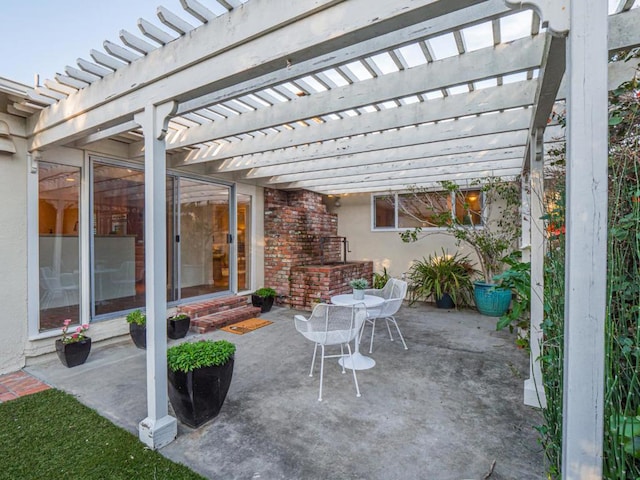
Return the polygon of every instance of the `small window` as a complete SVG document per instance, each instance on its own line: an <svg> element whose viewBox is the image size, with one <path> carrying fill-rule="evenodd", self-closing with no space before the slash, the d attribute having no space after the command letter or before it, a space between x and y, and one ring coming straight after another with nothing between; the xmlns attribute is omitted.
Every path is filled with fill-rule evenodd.
<svg viewBox="0 0 640 480"><path fill-rule="evenodd" d="M482 192L479 190L470 190L472 191L461 192L461 195L456 200L456 208L455 212L458 222L464 225L480 225L482 221L481 219L482 207Z"/></svg>
<svg viewBox="0 0 640 480"><path fill-rule="evenodd" d="M413 228L418 227L425 228L437 226L443 214L450 214L451 210L451 200L450 196L437 192L416 196L412 194L398 194L398 228Z"/></svg>
<svg viewBox="0 0 640 480"><path fill-rule="evenodd" d="M478 190L468 190L461 193L459 197L455 199L455 209L453 208L454 202L453 194L449 194L445 192L427 192L416 195L411 193L378 195L372 196L374 215L374 230L404 229L421 228L434 228L443 223L443 218L450 218L454 215L459 222L465 225L481 225L481 214L483 206L482 199L482 192Z"/></svg>
<svg viewBox="0 0 640 480"><path fill-rule="evenodd" d="M382 195L380 196L374 196L374 229L392 228L395 228L395 195Z"/></svg>

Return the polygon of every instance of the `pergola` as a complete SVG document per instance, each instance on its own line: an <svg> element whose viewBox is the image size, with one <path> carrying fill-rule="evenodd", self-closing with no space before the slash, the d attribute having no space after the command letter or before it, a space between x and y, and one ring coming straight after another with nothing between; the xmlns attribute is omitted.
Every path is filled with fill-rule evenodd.
<svg viewBox="0 0 640 480"><path fill-rule="evenodd" d="M568 191L563 478L598 478L602 458L606 224L607 92L635 74L634 64L607 61L610 53L640 45L640 9L632 9L636 0L622 0L609 16L607 0L297 0L180 0L185 10L179 15L159 6L157 23L139 19L140 35L121 30L122 46L105 40L104 51L90 50L90 56L27 93L28 98L14 97L9 113L28 117L29 149L36 159L38 151L57 145L84 147L105 139L127 143L130 158L145 158L147 313L149 317L147 363L148 417L140 423L140 438L155 449L175 439L176 423L167 413L164 317L166 312L165 177L167 167L275 188L306 189L329 195L400 190L411 184L433 188L443 179L462 183L492 176L511 178L523 174L524 246L530 246L532 266L532 378L525 384L525 400L537 404L535 380L540 381L537 337L542 316L543 238L541 202L545 151L562 133L549 119L552 112L567 110Z"/></svg>

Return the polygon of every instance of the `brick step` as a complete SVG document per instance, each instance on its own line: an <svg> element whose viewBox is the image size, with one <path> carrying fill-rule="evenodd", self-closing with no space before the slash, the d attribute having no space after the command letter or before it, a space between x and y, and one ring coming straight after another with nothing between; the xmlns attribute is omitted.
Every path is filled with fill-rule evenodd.
<svg viewBox="0 0 640 480"><path fill-rule="evenodd" d="M191 320L190 330L196 333L206 333L251 318L258 317L261 311L260 307L254 307L250 305L245 305L239 307L222 311L199 317Z"/></svg>
<svg viewBox="0 0 640 480"><path fill-rule="evenodd" d="M178 307L178 312L187 314L192 320L205 316L237 308L246 306L248 302L248 296L237 296L233 296L223 297L189 304Z"/></svg>

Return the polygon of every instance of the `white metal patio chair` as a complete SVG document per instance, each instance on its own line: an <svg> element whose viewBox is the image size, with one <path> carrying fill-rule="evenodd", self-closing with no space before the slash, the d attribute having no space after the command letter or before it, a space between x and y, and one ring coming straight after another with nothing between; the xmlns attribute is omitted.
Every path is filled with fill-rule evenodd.
<svg viewBox="0 0 640 480"><path fill-rule="evenodd" d="M379 307L373 308L367 310L367 321L372 327L369 353L372 353L376 322L377 319L384 319L386 324L389 335L391 341L394 341L391 331L389 323L393 323L404 346L405 351L408 348L394 316L401 307L407 292L408 284L402 280L391 278L383 288L378 290L370 289L364 292L368 295L376 295L385 299L384 303Z"/></svg>
<svg viewBox="0 0 640 480"><path fill-rule="evenodd" d="M352 358L350 342L358 336L366 318L366 309L362 306L342 306L326 304L318 304L313 310L309 318L299 315L294 316L296 330L315 344L312 362L309 376L313 376L318 344L321 348L320 383L318 401L322 401L322 396L324 365L324 358ZM341 353L333 355L325 355L325 346L340 345ZM356 388L357 397L361 396L357 380L355 369L352 369L354 381ZM344 353L344 346L347 346L347 354ZM342 373L345 374L345 369L342 365Z"/></svg>

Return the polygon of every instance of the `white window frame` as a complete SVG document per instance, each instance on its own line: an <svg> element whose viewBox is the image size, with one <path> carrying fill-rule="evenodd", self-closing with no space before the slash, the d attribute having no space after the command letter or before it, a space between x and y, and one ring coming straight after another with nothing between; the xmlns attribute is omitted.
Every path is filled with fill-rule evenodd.
<svg viewBox="0 0 640 480"><path fill-rule="evenodd" d="M398 197L401 195L405 195L411 192L396 192L392 194L386 193L373 193L371 196L371 232L400 232L413 229L413 227L399 227L398 224L399 217L398 212ZM393 194L394 200L394 226L390 227L378 227L375 225L376 219L376 198L381 197L387 197ZM471 188L469 189L462 190L463 192L472 191L478 191L482 197L482 207L484 210L485 202L484 192L477 188ZM452 217L455 216L456 200L452 191L451 196L451 212ZM435 231L440 230L446 230L446 227L438 227L426 226L421 228L425 230ZM483 225L478 225L475 227L480 227Z"/></svg>

